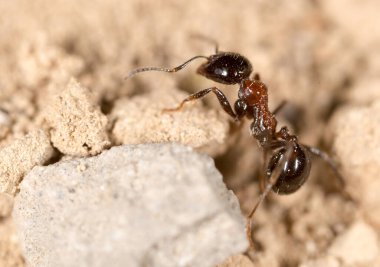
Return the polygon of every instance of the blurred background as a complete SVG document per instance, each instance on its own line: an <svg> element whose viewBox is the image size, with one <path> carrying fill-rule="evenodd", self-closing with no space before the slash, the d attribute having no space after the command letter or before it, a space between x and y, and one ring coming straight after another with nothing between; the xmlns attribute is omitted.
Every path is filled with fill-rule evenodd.
<svg viewBox="0 0 380 267"><path fill-rule="evenodd" d="M379 83L380 57L380 22L378 16L380 2L373 0L358 1L354 0L301 0L289 1L271 0L201 1L143 0L76 1L68 0L45 1L41 0L29 1L24 0L8 1L2 0L0 4L0 109L10 114L12 123L10 127L0 129L0 144L5 145L15 138L23 135L40 124L40 112L49 100L49 94L73 76L92 91L106 114L111 111L115 100L121 97L138 95L153 90L161 90L165 95L168 84L190 93L216 84L197 75L195 71L200 62L194 62L186 69L176 74L151 73L127 83L122 79L131 69L141 66L175 66L196 55L211 55L215 51L212 43L193 37L198 34L216 40L221 51L239 52L248 58L269 89L269 102L272 109L283 100L289 101L279 119L299 135L303 143L329 148L330 136L326 127L335 111L347 103L369 104L373 99L380 97L380 90L371 84ZM215 156L217 165L225 177L227 185L237 193L245 213L252 205L252 199L258 195L257 183L252 184L252 179L257 173L261 156L254 141L250 138L247 124L237 133L231 125L231 136L228 140L225 152ZM276 234L269 234L271 229L279 229L277 224L257 238L262 254L257 257L257 266L296 266L310 255L304 245L307 238L301 235L279 234L280 245L275 249L260 239L275 240ZM0 215L0 266L23 266L24 262L17 243L9 214ZM266 220L274 220L278 223L295 220L298 213L284 217L281 212L272 218L270 207L267 215L264 210L257 221L265 224ZM220 86L232 100L236 96L238 86ZM322 237L313 256L324 249L333 237ZM285 210L294 204L302 201L302 197L297 196L283 205ZM211 107L219 108L215 100L211 97L204 102ZM284 247L290 244L294 245L294 250L284 253ZM286 225L281 228L284 233L288 232ZM276 258L272 263L265 258ZM162 79L171 80L167 84ZM313 190L311 185L306 192ZM319 175L317 170L312 176Z"/></svg>

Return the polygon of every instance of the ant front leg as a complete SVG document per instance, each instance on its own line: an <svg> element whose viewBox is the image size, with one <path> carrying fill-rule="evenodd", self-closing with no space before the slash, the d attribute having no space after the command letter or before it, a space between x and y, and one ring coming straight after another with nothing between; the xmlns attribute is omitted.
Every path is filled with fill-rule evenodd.
<svg viewBox="0 0 380 267"><path fill-rule="evenodd" d="M189 96L182 101L177 107L170 109L165 109L162 111L166 112L170 112L177 111L181 110L186 102L193 101L197 100L204 97L211 92L212 92L216 95L219 102L222 107L227 114L231 116L234 120L238 120L239 119L238 115L234 112L227 98L223 93L222 91L215 87L211 87L200 91Z"/></svg>

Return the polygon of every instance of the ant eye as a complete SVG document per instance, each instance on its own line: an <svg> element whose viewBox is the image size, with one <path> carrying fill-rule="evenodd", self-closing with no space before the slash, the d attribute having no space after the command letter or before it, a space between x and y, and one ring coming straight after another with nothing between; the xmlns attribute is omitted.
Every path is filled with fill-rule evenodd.
<svg viewBox="0 0 380 267"><path fill-rule="evenodd" d="M308 177L310 171L311 165L307 151L299 144L295 143L293 147L290 155L288 159L283 159L286 153L287 148L283 148L278 151L271 157L267 170L267 177L269 178L276 167L280 164L281 160L286 160L285 164L280 176L272 188L273 191L279 194L288 194L292 193L296 191L304 184Z"/></svg>

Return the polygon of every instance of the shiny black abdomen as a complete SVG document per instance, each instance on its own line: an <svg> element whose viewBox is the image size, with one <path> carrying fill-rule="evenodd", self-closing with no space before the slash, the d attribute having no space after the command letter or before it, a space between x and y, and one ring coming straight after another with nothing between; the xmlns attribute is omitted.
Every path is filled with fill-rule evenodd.
<svg viewBox="0 0 380 267"><path fill-rule="evenodd" d="M247 58L237 53L227 52L220 52L220 53L210 56L208 61L200 66L197 72L207 78L219 83L228 84L238 84L243 80L248 78L252 72L252 66Z"/></svg>
<svg viewBox="0 0 380 267"><path fill-rule="evenodd" d="M273 191L279 194L288 194L292 193L296 191L304 184L308 177L310 172L311 164L309 157L305 149L300 144L295 144L293 148L290 156L287 163L285 165L280 176L277 181L272 188ZM269 180L269 178L274 169L279 163L286 153L286 148L282 148L274 154L270 160L267 170L267 176Z"/></svg>

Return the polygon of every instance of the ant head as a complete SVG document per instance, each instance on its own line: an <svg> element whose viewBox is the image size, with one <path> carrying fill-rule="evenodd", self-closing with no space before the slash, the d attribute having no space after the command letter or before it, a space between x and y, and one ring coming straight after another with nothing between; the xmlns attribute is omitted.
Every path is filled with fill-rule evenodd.
<svg viewBox="0 0 380 267"><path fill-rule="evenodd" d="M201 75L216 82L227 84L237 84L244 80L248 78L252 72L252 66L248 59L237 53L227 52L221 52L216 54L209 57L207 62L203 64L198 68L197 72Z"/></svg>
<svg viewBox="0 0 380 267"><path fill-rule="evenodd" d="M272 156L268 165L267 172L267 176L270 177L275 168L279 165L282 160L286 160L285 161L284 167L278 179L271 189L278 194L289 194L294 192L298 190L305 182L308 178L311 166L310 158L307 150L301 145L296 142L291 141L292 145L286 148L284 147L280 149ZM287 159L283 157L287 154L287 149L291 149L290 153Z"/></svg>

